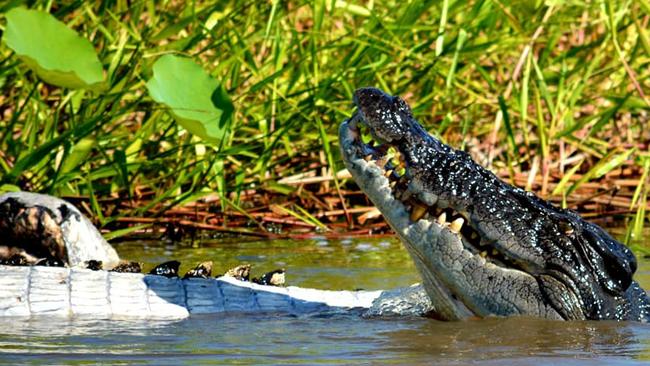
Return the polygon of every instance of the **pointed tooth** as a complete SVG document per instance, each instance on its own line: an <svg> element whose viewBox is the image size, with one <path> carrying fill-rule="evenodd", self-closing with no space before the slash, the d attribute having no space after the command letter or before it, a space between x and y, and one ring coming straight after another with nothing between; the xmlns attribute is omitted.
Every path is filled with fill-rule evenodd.
<svg viewBox="0 0 650 366"><path fill-rule="evenodd" d="M376 165L381 168L385 168L383 167L385 166L387 161L386 160L385 158L381 158L376 161Z"/></svg>
<svg viewBox="0 0 650 366"><path fill-rule="evenodd" d="M364 159L364 160L368 161L372 160L372 154L369 154L365 156Z"/></svg>
<svg viewBox="0 0 650 366"><path fill-rule="evenodd" d="M411 221L416 221L420 219L425 215L426 211L426 206L415 204L411 213L410 217Z"/></svg>
<svg viewBox="0 0 650 366"><path fill-rule="evenodd" d="M447 213L443 212L438 217L437 221L439 225L445 225L446 223L446 214Z"/></svg>
<svg viewBox="0 0 650 366"><path fill-rule="evenodd" d="M457 218L457 219L453 221L450 225L450 228L452 232L459 233L464 223L464 219L462 218Z"/></svg>
<svg viewBox="0 0 650 366"><path fill-rule="evenodd" d="M397 181L392 181L389 183L390 187L394 189L397 183Z"/></svg>
<svg viewBox="0 0 650 366"><path fill-rule="evenodd" d="M391 169L387 170L386 170L384 174L386 178L390 177L390 176L393 172L393 170L389 170Z"/></svg>

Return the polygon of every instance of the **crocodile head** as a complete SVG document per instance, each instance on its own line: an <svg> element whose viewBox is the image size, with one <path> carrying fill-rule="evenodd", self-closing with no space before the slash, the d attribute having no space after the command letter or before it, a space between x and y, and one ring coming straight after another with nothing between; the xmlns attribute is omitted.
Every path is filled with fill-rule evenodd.
<svg viewBox="0 0 650 366"><path fill-rule="evenodd" d="M583 220L573 212L558 208L529 192L510 186L476 163L464 152L453 149L427 133L414 118L408 105L401 99L373 88L356 90L354 98L358 111L340 127L340 143L344 161L355 181L380 211L399 237L412 257L435 309L435 316L448 320L471 317L525 315L554 319L623 319L629 312L631 297L645 297L637 301L646 301L645 293L631 280L637 264L633 254L599 227Z"/></svg>

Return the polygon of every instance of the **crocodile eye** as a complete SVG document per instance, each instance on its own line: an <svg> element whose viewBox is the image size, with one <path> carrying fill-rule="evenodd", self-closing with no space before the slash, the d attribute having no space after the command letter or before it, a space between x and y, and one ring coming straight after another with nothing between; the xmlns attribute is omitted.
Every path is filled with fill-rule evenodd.
<svg viewBox="0 0 650 366"><path fill-rule="evenodd" d="M559 227L560 225L560 230L567 236L572 237L574 236L575 230L573 226L568 222L560 222Z"/></svg>

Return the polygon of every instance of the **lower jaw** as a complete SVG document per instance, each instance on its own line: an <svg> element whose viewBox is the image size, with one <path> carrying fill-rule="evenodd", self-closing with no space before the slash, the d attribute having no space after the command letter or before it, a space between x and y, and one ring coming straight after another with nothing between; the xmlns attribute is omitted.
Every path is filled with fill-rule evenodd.
<svg viewBox="0 0 650 366"><path fill-rule="evenodd" d="M405 244L405 247L413 260L422 280L423 286L432 303L432 307L436 310L430 316L436 319L451 321L466 319L477 316L451 293L447 287L442 285L439 279L430 269L426 262L417 251ZM403 243L406 243L406 239L399 235Z"/></svg>

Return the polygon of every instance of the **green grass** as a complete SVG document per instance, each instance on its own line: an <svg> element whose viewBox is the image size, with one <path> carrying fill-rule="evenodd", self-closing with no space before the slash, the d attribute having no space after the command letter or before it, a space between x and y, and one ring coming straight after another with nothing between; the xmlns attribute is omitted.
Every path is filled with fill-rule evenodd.
<svg viewBox="0 0 650 366"><path fill-rule="evenodd" d="M197 2L99 1L36 2L30 7L48 10L94 44L111 86L102 94L56 88L40 82L3 43L0 47L0 167L3 189L22 189L61 195L91 196L89 208L103 225L122 215L156 215L214 192L230 199L222 201L222 209L242 210L237 193L244 189L262 189L294 195L293 190L276 184L280 178L301 172L316 164L331 172L341 170L336 133L338 124L352 113L351 93L360 86L375 86L405 97L419 120L445 141L485 157L482 162L496 170L527 172L538 165L538 176L579 172L584 179L566 181L553 193L561 198L621 167L632 167L645 188L649 157L650 73L649 0L585 2L497 1L415 1L358 2L317 1L249 1ZM206 145L179 127L146 93L145 82L151 77L153 61L168 53L190 56L224 84L236 108L230 137L219 146ZM639 188L632 200L629 237L638 236L646 222L647 189ZM151 192L146 203L125 211L111 212L103 200L111 197L138 198L141 191ZM568 165L549 169L562 159ZM294 214L316 220L305 211Z"/></svg>

